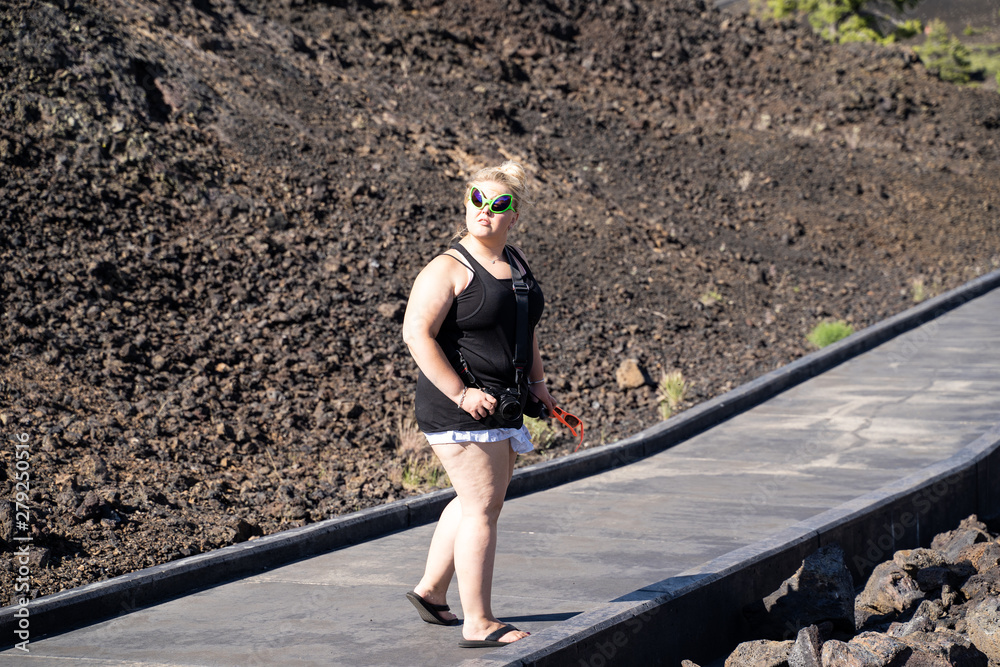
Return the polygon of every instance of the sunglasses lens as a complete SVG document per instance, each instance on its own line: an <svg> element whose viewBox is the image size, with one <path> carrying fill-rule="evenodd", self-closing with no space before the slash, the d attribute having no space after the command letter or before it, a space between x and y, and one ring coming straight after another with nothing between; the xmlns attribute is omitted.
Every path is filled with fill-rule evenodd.
<svg viewBox="0 0 1000 667"><path fill-rule="evenodd" d="M584 434L583 422L576 416L566 412L560 408L555 407L553 411L553 415L570 430L574 436L578 436L580 440L573 451L578 451L583 444Z"/></svg>
<svg viewBox="0 0 1000 667"><path fill-rule="evenodd" d="M512 196L507 193L496 198L492 203L490 207L494 213L501 213L507 210L511 207L512 200Z"/></svg>
<svg viewBox="0 0 1000 667"><path fill-rule="evenodd" d="M582 427L582 423L579 418L557 407L554 413L557 419L573 431L579 431Z"/></svg>
<svg viewBox="0 0 1000 667"><path fill-rule="evenodd" d="M472 188L470 195L470 200L474 207L481 209L485 202L484 197L480 191L476 188Z"/></svg>

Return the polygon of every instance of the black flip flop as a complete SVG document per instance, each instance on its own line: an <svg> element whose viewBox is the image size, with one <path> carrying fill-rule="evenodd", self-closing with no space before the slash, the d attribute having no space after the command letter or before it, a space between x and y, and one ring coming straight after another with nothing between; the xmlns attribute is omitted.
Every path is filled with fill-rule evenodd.
<svg viewBox="0 0 1000 667"><path fill-rule="evenodd" d="M463 648L479 648L500 647L517 642L503 642L497 641L503 636L510 632L519 630L510 624L505 624L499 629L490 634L483 640L466 640L464 639L459 642L459 646Z"/></svg>
<svg viewBox="0 0 1000 667"><path fill-rule="evenodd" d="M439 612L446 611L450 611L449 605L440 605L428 602L413 591L406 593L406 597L414 606L423 620L428 623L448 626L452 626L460 623L459 619L446 619L441 616Z"/></svg>

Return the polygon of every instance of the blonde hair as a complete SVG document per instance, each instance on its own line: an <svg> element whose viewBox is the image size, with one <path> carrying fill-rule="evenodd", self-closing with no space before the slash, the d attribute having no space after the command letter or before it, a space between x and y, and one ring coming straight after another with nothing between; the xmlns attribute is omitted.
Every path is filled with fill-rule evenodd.
<svg viewBox="0 0 1000 667"><path fill-rule="evenodd" d="M532 204L528 196L527 175L524 169L519 163L508 160L498 166L488 167L479 170L467 181L464 202L470 198L472 187L485 182L494 182L506 186L513 198L513 207L519 214L523 207ZM454 238L461 238L468 232L464 220L460 225Z"/></svg>

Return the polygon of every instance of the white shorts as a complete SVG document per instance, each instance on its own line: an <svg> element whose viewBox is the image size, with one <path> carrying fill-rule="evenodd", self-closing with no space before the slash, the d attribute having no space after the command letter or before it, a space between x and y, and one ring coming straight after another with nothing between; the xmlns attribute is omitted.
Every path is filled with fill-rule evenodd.
<svg viewBox="0 0 1000 667"><path fill-rule="evenodd" d="M472 431L449 431L429 433L423 433L431 445L440 444L468 442L496 442L509 439L512 450L517 453L526 453L533 450L534 446L530 439L530 435L526 427L522 426L521 428L502 428Z"/></svg>

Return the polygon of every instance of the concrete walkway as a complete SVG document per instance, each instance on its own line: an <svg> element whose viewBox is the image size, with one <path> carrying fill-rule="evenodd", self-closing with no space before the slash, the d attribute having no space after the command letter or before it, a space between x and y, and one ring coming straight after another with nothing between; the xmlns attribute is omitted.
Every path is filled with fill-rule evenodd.
<svg viewBox="0 0 1000 667"><path fill-rule="evenodd" d="M670 449L630 465L507 502L501 520L493 610L503 619L535 634L527 642L544 641L543 629L772 534L954 454L1000 421L1000 290L994 290ZM461 628L425 625L402 595L419 579L433 527L429 524L322 555L63 634L31 641L29 655L13 649L0 653L0 663L38 665L453 665L491 652L457 648ZM457 590L454 586L450 602L461 617Z"/></svg>

